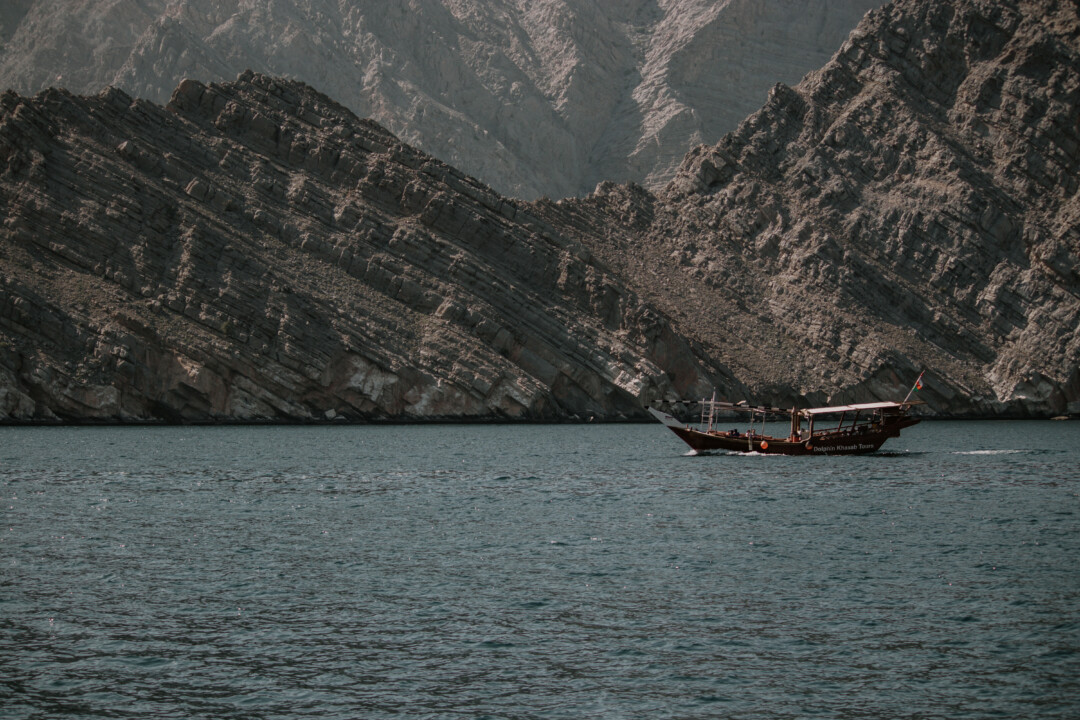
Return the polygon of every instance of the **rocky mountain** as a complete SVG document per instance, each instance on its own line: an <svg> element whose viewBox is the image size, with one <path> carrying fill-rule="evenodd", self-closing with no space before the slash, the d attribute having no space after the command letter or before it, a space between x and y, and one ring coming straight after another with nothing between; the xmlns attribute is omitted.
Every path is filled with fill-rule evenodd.
<svg viewBox="0 0 1080 720"><path fill-rule="evenodd" d="M249 74L229 85L182 82L165 108L111 89L89 98L53 89L27 99L9 91L0 97L0 203L5 215L0 241L0 419L146 421L386 419L615 419L640 415L642 403L708 388L709 381L682 338L579 243L538 218L525 203L506 199L300 83Z"/></svg>
<svg viewBox="0 0 1080 720"><path fill-rule="evenodd" d="M899 0L867 16L829 62L794 87L775 85L764 106L718 143L694 149L662 192L606 182L587 198L529 203L506 198L298 82L249 73L226 85L183 81L164 108L112 88L89 98L54 89L29 98L7 91L0 105L0 420L321 421L331 419L611 419L641 417L644 404L672 405L717 389L728 399L821 403L897 398L925 367L928 411L954 415L1041 416L1080 412L1080 127L1080 9L1054 0Z"/></svg>
<svg viewBox="0 0 1080 720"><path fill-rule="evenodd" d="M165 103L181 80L230 81L247 69L306 81L363 117L372 118L401 138L509 195L525 199L586 194L602 180L633 181L660 189L673 175L686 152L698 143L714 143L760 106L775 81L791 83L826 62L864 13L884 0L676 0L605 3L558 0L397 0L376 3L351 0L79 0L6 0L0 6L0 87L30 95L51 86L92 95L111 84L139 98Z"/></svg>
<svg viewBox="0 0 1080 720"><path fill-rule="evenodd" d="M1077 4L1050 0L929 2L900 0L868 15L828 64L793 88L778 83L765 106L717 144L690 152L674 180L657 197L636 187L603 186L592 198L550 206L547 213L577 227L592 249L639 293L671 316L679 330L744 381L754 393L783 403L802 395L812 402L879 398L923 367L930 370L924 396L938 412L996 414L1080 412L1080 19Z"/></svg>

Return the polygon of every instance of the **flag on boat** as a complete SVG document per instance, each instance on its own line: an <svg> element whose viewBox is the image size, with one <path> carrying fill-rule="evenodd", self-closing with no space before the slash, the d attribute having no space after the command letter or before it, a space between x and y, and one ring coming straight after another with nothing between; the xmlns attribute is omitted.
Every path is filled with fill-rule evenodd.
<svg viewBox="0 0 1080 720"><path fill-rule="evenodd" d="M920 372L920 373L911 389L908 392L903 401L904 404L906 404L910 398L913 393L923 388L922 379L926 371Z"/></svg>

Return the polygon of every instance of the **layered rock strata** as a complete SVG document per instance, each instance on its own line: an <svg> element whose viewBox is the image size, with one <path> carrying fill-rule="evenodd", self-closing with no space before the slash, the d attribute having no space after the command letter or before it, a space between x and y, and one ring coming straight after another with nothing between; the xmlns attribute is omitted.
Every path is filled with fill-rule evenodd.
<svg viewBox="0 0 1080 720"><path fill-rule="evenodd" d="M958 416L1043 416L1080 413L1080 18L1075 4L1038 0L960 0L946 4L900 0L868 16L828 64L793 88L777 84L764 107L717 144L693 150L664 192L604 182L586 199L530 203L507 199L298 83L248 73L230 85L182 83L165 109L112 89L87 99L52 90L30 99L8 92L0 98L0 420L236 421L358 419L610 419L640 417L642 405L705 395L715 386L726 399L818 404L898 398L924 368L927 411Z"/></svg>
<svg viewBox="0 0 1080 720"><path fill-rule="evenodd" d="M884 399L924 367L930 371L924 397L940 413L1002 415L1080 413L1080 20L1075 2L966 0L947 3L900 0L869 14L829 63L793 88L777 84L764 107L716 145L699 147L688 155L676 178L658 196L631 186L603 185L592 198L548 206L549 215L580 228L592 248L638 291L676 319L678 328L747 383L753 394L784 403L801 396L812 402Z"/></svg>
<svg viewBox="0 0 1080 720"><path fill-rule="evenodd" d="M7 91L0 101L0 418L12 421L313 421L343 419L615 419L640 416L643 403L705 391L711 381L664 317L625 288L583 245L538 218L524 203L506 199L301 84L248 73L230 85L180 84L166 108L132 98L116 89L85 99L54 89L29 99Z"/></svg>

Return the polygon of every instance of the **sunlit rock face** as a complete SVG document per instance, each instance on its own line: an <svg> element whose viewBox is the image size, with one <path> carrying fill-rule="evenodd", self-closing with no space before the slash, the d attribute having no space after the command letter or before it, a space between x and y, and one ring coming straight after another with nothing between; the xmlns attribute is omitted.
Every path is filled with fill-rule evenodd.
<svg viewBox="0 0 1080 720"><path fill-rule="evenodd" d="M601 180L634 181L659 189L670 178L688 150L699 143L714 143L760 105L775 82L792 84L827 60L866 11L882 0L671 0L664 2L585 3L560 0L423 0L358 3L351 0L298 0L290 2L252 2L236 0L5 0L0 9L0 85L29 95L51 86L91 95L112 84L137 97L165 103L181 80L230 81L247 69L303 80L364 117L371 117L406 142L428 152L506 194L525 199L586 194Z"/></svg>
<svg viewBox="0 0 1080 720"><path fill-rule="evenodd" d="M655 195L638 188L604 185L587 200L563 203L558 212L583 227L582 238L638 291L677 320L675 326L746 382L755 395L815 402L884 399L923 369L929 370L927 388L920 396L943 414L1063 414L1080 412L1080 23L1076 3L901 0L869 14L828 63L794 87L776 84L764 106L718 143L694 149L666 189Z"/></svg>

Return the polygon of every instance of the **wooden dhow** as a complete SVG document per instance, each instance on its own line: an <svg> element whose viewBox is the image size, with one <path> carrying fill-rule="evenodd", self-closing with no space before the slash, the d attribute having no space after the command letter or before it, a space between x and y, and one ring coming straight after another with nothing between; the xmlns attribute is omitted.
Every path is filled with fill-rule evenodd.
<svg viewBox="0 0 1080 720"><path fill-rule="evenodd" d="M804 455L866 454L878 451L887 439L899 436L902 429L915 425L921 420L911 415L908 409L923 402L910 399L912 392L923 387L921 374L906 398L899 402L888 401L809 408L794 408L786 409L718 401L714 393L712 400L702 400L702 417L698 426L682 422L669 414L653 408L648 410L696 453L723 452ZM747 431L717 429L720 412L748 413L750 422ZM766 420L787 415L790 419L790 429L787 437L765 434ZM825 421L829 418L838 418L835 423Z"/></svg>

